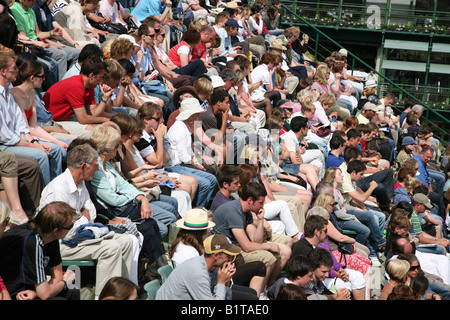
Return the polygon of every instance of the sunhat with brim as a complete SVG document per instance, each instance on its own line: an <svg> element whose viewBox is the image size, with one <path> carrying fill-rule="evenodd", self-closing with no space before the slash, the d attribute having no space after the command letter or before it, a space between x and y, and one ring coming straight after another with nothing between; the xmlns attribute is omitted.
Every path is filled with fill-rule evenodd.
<svg viewBox="0 0 450 320"><path fill-rule="evenodd" d="M226 236L219 234L213 234L205 239L203 243L204 245L204 251L208 254L220 253L222 252L234 256L238 255L242 250L237 246L232 244L230 240Z"/></svg>
<svg viewBox="0 0 450 320"><path fill-rule="evenodd" d="M272 42L272 43L269 47L269 49L288 50L287 49L281 42L282 41L278 41L276 40Z"/></svg>
<svg viewBox="0 0 450 320"><path fill-rule="evenodd" d="M118 37L120 39L126 39L130 41L134 46L139 47L141 46L135 42L137 41L133 38L133 36L127 34L123 34Z"/></svg>
<svg viewBox="0 0 450 320"><path fill-rule="evenodd" d="M364 86L364 88L375 87L377 87L377 84L375 80L370 80L372 79L368 80L367 80Z"/></svg>
<svg viewBox="0 0 450 320"><path fill-rule="evenodd" d="M179 109L180 107L180 98L183 94L188 93L192 94L192 95L194 98L198 98L198 95L196 89L192 86L184 86L175 90L174 94L173 95L173 103L176 109Z"/></svg>
<svg viewBox="0 0 450 320"><path fill-rule="evenodd" d="M216 75L212 75L211 77L211 81L214 89L224 86L226 84L221 77Z"/></svg>
<svg viewBox="0 0 450 320"><path fill-rule="evenodd" d="M180 107L181 112L180 113L176 118L176 120L184 121L185 120L192 116L193 114L205 112L205 109L202 108L200 104L198 99L194 98L186 98L181 102Z"/></svg>
<svg viewBox="0 0 450 320"><path fill-rule="evenodd" d="M215 222L209 221L207 211L203 209L196 208L190 210L185 213L185 217L176 221L176 224L179 228L187 230L203 230L211 228L215 226Z"/></svg>

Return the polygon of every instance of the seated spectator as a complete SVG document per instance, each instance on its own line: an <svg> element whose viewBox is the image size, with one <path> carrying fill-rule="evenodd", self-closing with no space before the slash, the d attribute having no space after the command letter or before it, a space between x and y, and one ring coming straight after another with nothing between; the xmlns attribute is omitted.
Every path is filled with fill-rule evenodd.
<svg viewBox="0 0 450 320"><path fill-rule="evenodd" d="M68 284L72 284L75 279L75 273L71 271L63 272L59 247L59 240L63 239L72 227L76 211L64 202L54 202L41 209L32 221L10 229L0 238L0 247L3 254L0 258L0 273L11 298L15 300L41 300L56 299L79 300L80 296L79 289L68 289ZM50 278L46 278L46 267L49 271Z"/></svg>
<svg viewBox="0 0 450 320"><path fill-rule="evenodd" d="M188 29L183 35L181 42L171 48L168 54L169 59L178 67L172 71L180 75L188 75L193 77L194 81L200 76L206 74L207 70L204 64L201 60L191 60L191 51L197 47L201 41L200 32L194 29Z"/></svg>
<svg viewBox="0 0 450 320"><path fill-rule="evenodd" d="M419 166L417 178L424 184L431 188L431 181L435 181L437 185L437 192L441 199L443 196L443 189L446 181L445 176L443 173L432 169L427 166L428 162L433 159L434 153L434 149L431 147L426 147L421 150L419 155L412 157L418 161Z"/></svg>
<svg viewBox="0 0 450 320"><path fill-rule="evenodd" d="M307 135L308 130L306 117L296 116L291 119L290 126L290 130L281 136L281 138L289 152L289 156L283 169L285 171L289 173L296 174L302 173L306 176L306 180L310 185L313 191L320 178L322 178L325 171L325 162L321 151L312 149L306 149L307 143L303 140Z"/></svg>
<svg viewBox="0 0 450 320"><path fill-rule="evenodd" d="M263 241L264 223L262 208L266 192L263 186L257 183L249 182L242 191L240 198L223 204L214 212L213 221L216 224L211 233L224 235L230 239L232 243L238 244L242 250L240 252L246 263L253 261L261 261L265 263L267 271L263 285L271 285L276 279L282 269L281 262L281 254L288 258L284 260L287 261L290 255L290 248L284 245L282 252L280 245L274 242L269 242ZM255 213L257 221L254 220L252 212Z"/></svg>
<svg viewBox="0 0 450 320"><path fill-rule="evenodd" d="M200 105L197 99L193 98L187 98L181 102L181 112L177 117L175 122L167 132L164 147L169 156L169 160L164 166L166 171L187 175L191 175L198 180L198 192L193 200L193 205L196 206L206 207L211 198L217 181L215 176L206 170L204 166L199 163L192 150L192 142L190 138L194 131L194 126L199 114L205 111Z"/></svg>
<svg viewBox="0 0 450 320"><path fill-rule="evenodd" d="M171 223L176 221L178 215L176 202L169 198L165 203L160 200L154 200L151 194L146 195L124 179L109 161L115 157L120 144L121 135L115 128L103 126L97 126L92 133L90 139L96 145L98 153L99 170L95 172L94 176L91 183L93 192L98 202L116 216L128 216L132 221L136 221L144 220L145 223L138 224L138 229L144 236L144 247L150 257L160 253L154 247L155 253L149 253L150 246L146 247L147 239L151 241L153 247L156 237L151 233L157 230L161 237L168 235L168 227ZM139 229L145 228L145 233ZM154 222L156 222L157 228L156 230Z"/></svg>
<svg viewBox="0 0 450 320"><path fill-rule="evenodd" d="M308 285L305 289L307 297L311 298L311 295L320 295L314 299L320 299L320 296L324 297L329 300L351 300L351 292L347 288L343 288L339 289L336 293L330 291L324 283L328 276L330 272L333 265L333 261L332 256L326 249L320 248L315 248L310 251L307 257L313 261L316 265L316 268L313 274L313 279Z"/></svg>
<svg viewBox="0 0 450 320"><path fill-rule="evenodd" d="M345 104L349 111L351 115L357 106L358 102L356 98L352 94L354 90L352 87L346 86L344 84L344 90L342 89L343 81L342 77L344 70L345 63L338 61L331 66L330 77L333 81L330 86L331 90L336 97L337 101Z"/></svg>
<svg viewBox="0 0 450 320"><path fill-rule="evenodd" d="M48 184L51 180L62 172L62 168L64 155L61 151L65 149L52 148L49 144L40 142L32 137L28 128L22 112L19 106L18 106L9 90L10 83L16 80L19 70L16 65L15 60L15 55L8 53L2 53L0 60L0 89L2 92L2 107L0 113L0 130L1 140L0 151L10 151L17 155L21 155L27 157L37 160L41 168L42 174L44 181L44 185Z"/></svg>
<svg viewBox="0 0 450 320"><path fill-rule="evenodd" d="M268 293L268 298L271 300L278 300L279 295L282 285L287 284L292 284L299 287L303 290L313 279L313 273L317 267L315 265L310 259L303 255L297 255L290 258L286 266L286 276L281 277L269 288ZM306 299L306 293L305 296Z"/></svg>
<svg viewBox="0 0 450 320"><path fill-rule="evenodd" d="M131 12L132 16L136 18L139 22L143 22L148 16L153 16L158 17L161 23L165 23L171 10L172 4L171 0L162 0L158 1L147 0L138 2Z"/></svg>
<svg viewBox="0 0 450 320"><path fill-rule="evenodd" d="M240 248L230 243L225 236L219 234L215 234L206 238L203 245L205 253L186 261L172 271L168 278L157 291L156 300L169 300L173 299L178 300L226 300L226 297L228 289L227 284L236 272L234 261L236 257L240 252ZM217 270L217 282L214 286L210 275Z"/></svg>
<svg viewBox="0 0 450 320"><path fill-rule="evenodd" d="M96 224L97 213L94 205L90 198L89 192L85 185L85 181L90 181L98 169L97 152L87 144L74 147L68 152L67 169L43 189L40 208L44 208L48 204L57 201L65 202L73 208L76 212L73 226L66 235L60 245L60 251L62 259L69 260L96 260L96 280L95 293L98 297L110 277L121 276L128 278L133 274L135 283L137 283L137 260L133 270L132 266L133 254L133 249L140 251L140 247L136 238L139 234L125 234L115 233L111 238L105 237L99 237L100 241L87 245L83 245L83 238L80 237L79 228L98 227L97 232L108 225ZM116 219L109 224L125 224L124 220ZM84 241L93 240L87 237ZM133 242L137 244L134 249ZM105 232L110 231L107 227Z"/></svg>
<svg viewBox="0 0 450 320"><path fill-rule="evenodd" d="M61 28L56 24L56 28L46 32L40 30L37 22L35 13L33 9L34 3L32 2L15 2L10 7L11 12L17 23L17 28L19 32L19 40L24 42L37 48L39 53L40 62L49 64L56 63L58 69L56 78L51 84L56 83L56 81L61 80L67 70L77 61L80 50L69 45L66 45L52 38L54 36L62 36L63 34Z"/></svg>
<svg viewBox="0 0 450 320"><path fill-rule="evenodd" d="M374 265L380 262L376 259L377 255L377 248L382 248L386 241L383 238L383 232L384 226L380 226L380 222L377 216L367 211L360 210L355 207L345 203L339 188L343 182L343 176L342 171L338 168L332 167L327 170L323 182L320 183L324 185L324 190L334 195L334 209L332 213L336 218L337 229L350 230L357 232L355 239L358 243L365 246L364 250L358 250L359 253L366 252L366 248L368 248L369 252L368 256L373 259ZM333 185L332 189L326 186L326 181Z"/></svg>
<svg viewBox="0 0 450 320"><path fill-rule="evenodd" d="M345 139L338 135L333 135L330 140L330 150L326 160L326 167L327 169L333 167L338 167L345 161L344 158L343 153L346 146L346 142L347 142Z"/></svg>
<svg viewBox="0 0 450 320"><path fill-rule="evenodd" d="M369 268L370 266L370 260L355 253L347 254L343 257L339 254L340 261L338 262L338 257L335 257L335 250L332 251L330 247L330 240L336 243L355 243L353 238L343 235L334 226L330 219L331 204L326 205L326 202L334 199L332 195L328 193L321 193L317 198L315 206L307 212L307 217L314 215L321 216L328 220L326 236L323 242L317 244L316 248L324 248L330 253L333 261L333 265L329 272L328 276L323 281L330 291L333 285L339 290L345 288L351 292L354 300L366 300L366 279L369 280L370 274ZM325 205L329 210L325 209Z"/></svg>
<svg viewBox="0 0 450 320"><path fill-rule="evenodd" d="M44 95L43 100L48 110L53 114L54 120L61 122L68 131L80 137L89 137L90 133L93 127L92 125L102 123L109 120L109 116L105 116L104 112L108 101L113 92L112 87L107 88L102 86L105 90L104 97L98 105L95 99L95 87L102 83L104 74L107 67L104 62L95 62L87 61L82 64L80 74L61 81L50 88ZM69 87L72 90L64 90Z"/></svg>
<svg viewBox="0 0 450 320"><path fill-rule="evenodd" d="M35 90L41 88L45 77L43 66L37 61L33 60L28 60L23 62L19 69L19 73L16 81L12 82L15 87L11 88L11 93L19 106L23 112L24 118L31 135L36 139L44 141L52 147L52 149L59 149L63 156L63 161L65 161L66 151L68 147L67 143L54 137L38 125L37 120L36 97Z"/></svg>
<svg viewBox="0 0 450 320"><path fill-rule="evenodd" d="M210 209L213 212L223 204L229 201L236 200L234 195L238 192L240 185L240 176L243 170L237 166L233 165L224 165L218 170L217 177L218 183L220 187L218 191L215 195L211 204Z"/></svg>
<svg viewBox="0 0 450 320"><path fill-rule="evenodd" d="M158 105L151 103L146 103L138 110L137 118L145 123L145 127L142 132L142 136L139 141L134 144L139 151L140 154L147 164L153 165L157 168L162 168L166 164L169 159L168 153L164 150L163 140L168 128L162 123L162 110ZM171 177L176 177L179 182L181 182L181 188L189 194L191 199L195 198L198 188L198 180L192 176L188 175L171 173Z"/></svg>
<svg viewBox="0 0 450 320"><path fill-rule="evenodd" d="M389 279L383 287L380 297L380 300L387 300L390 294L396 286L409 283L408 273L410 266L409 262L405 260L395 259L390 259L387 263L385 268L386 272L389 277Z"/></svg>

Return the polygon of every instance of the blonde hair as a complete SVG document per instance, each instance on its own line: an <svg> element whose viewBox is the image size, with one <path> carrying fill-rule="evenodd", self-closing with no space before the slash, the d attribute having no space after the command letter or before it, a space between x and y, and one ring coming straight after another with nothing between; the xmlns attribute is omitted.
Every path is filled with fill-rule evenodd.
<svg viewBox="0 0 450 320"><path fill-rule="evenodd" d="M326 209L326 206L331 204L335 201L334 197L331 193L325 192L318 195L315 202L314 207L321 207L325 209Z"/></svg>
<svg viewBox="0 0 450 320"><path fill-rule="evenodd" d="M127 39L122 38L118 38L113 41L110 46L110 50L109 55L112 59L118 60L118 59L126 57L129 53L131 51L132 51L134 46L132 42Z"/></svg>
<svg viewBox="0 0 450 320"><path fill-rule="evenodd" d="M213 93L214 88L211 82L211 81L206 78L203 77L198 79L194 82L193 86L198 94L207 95L209 95Z"/></svg>
<svg viewBox="0 0 450 320"><path fill-rule="evenodd" d="M111 79L118 80L122 79L125 75L125 70L122 66L117 60L113 59L107 59L106 61L105 59L106 66L104 76L105 79Z"/></svg>
<svg viewBox="0 0 450 320"><path fill-rule="evenodd" d="M315 113L316 109L315 105L313 103L309 102L308 102L304 101L306 102L301 102L301 107L302 105L301 110L303 114L305 111L309 111L310 112Z"/></svg>
<svg viewBox="0 0 450 320"><path fill-rule="evenodd" d="M334 183L334 182L336 175L336 171L338 170L342 171L340 168L336 167L331 167L326 170L324 175L323 180L324 181L332 183Z"/></svg>
<svg viewBox="0 0 450 320"><path fill-rule="evenodd" d="M319 97L319 101L323 107L324 103L325 104L332 106L336 105L336 100L334 95L330 93L324 93Z"/></svg>
<svg viewBox="0 0 450 320"><path fill-rule="evenodd" d="M327 65L324 65L319 68L316 69L316 72L314 76L314 81L319 83L320 84L324 85L327 84L327 74L329 74L330 70Z"/></svg>
<svg viewBox="0 0 450 320"><path fill-rule="evenodd" d="M385 269L390 278L400 282L403 282L404 277L406 276L410 268L410 264L409 262L405 260L395 259L390 259L387 264Z"/></svg>
<svg viewBox="0 0 450 320"><path fill-rule="evenodd" d="M109 126L99 125L94 128L90 136L90 140L95 144L99 155L103 154L114 149L119 143L121 139L121 136L117 129Z"/></svg>

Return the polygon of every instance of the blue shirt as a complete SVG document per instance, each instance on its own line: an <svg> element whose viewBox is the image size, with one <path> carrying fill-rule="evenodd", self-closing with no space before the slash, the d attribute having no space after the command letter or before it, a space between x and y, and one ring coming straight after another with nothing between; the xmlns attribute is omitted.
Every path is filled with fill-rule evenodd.
<svg viewBox="0 0 450 320"><path fill-rule="evenodd" d="M154 16L158 17L164 12L166 5L166 4L162 5L160 0L140 0L133 10L132 9L131 15L135 17L138 21L142 22L149 16Z"/></svg>
<svg viewBox="0 0 450 320"><path fill-rule="evenodd" d="M340 167L341 164L345 161L343 156L342 154L338 157L333 154L330 152L327 157L326 162L326 167L327 169L331 167Z"/></svg>
<svg viewBox="0 0 450 320"><path fill-rule="evenodd" d="M425 164L420 156L420 154L417 155L412 158L415 159L416 159L418 163L418 170L416 176L416 177L421 183L426 185L429 186L430 181L428 169L427 171L427 164Z"/></svg>

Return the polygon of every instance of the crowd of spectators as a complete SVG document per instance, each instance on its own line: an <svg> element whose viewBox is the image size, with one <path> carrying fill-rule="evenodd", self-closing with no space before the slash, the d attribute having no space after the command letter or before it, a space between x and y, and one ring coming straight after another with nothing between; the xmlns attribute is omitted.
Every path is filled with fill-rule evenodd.
<svg viewBox="0 0 450 320"><path fill-rule="evenodd" d="M346 49L334 51L323 61L312 61L306 53L312 50L308 36L296 26L281 28L281 0L249 2L245 1L151 0L125 1L103 0L0 0L0 174L0 299L81 300L80 289L72 285L78 275L62 267L63 260L94 260L95 266L94 299L134 299L144 296L144 284L159 277L158 268L170 264L173 270L156 294L156 299L286 300L450 299L449 241L450 207L449 151L442 155L440 142L422 119L423 105L407 100L402 113L395 115L396 95L377 96L377 78L371 74L364 78L356 77L348 70ZM386 267L382 288L371 288L372 269ZM374 295L374 289L382 289L380 297Z"/></svg>

